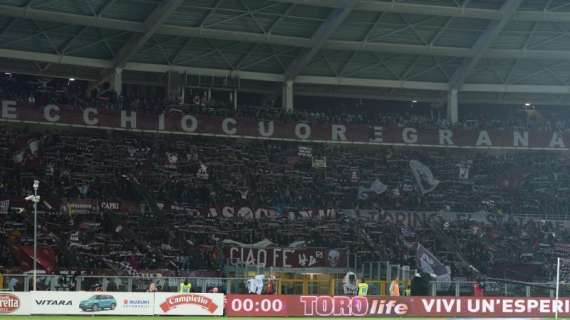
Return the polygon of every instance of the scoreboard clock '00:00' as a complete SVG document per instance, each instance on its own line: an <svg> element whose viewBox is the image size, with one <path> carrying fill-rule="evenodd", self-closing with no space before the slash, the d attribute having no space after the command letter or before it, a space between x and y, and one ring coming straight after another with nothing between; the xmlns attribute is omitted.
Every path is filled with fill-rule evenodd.
<svg viewBox="0 0 570 320"><path fill-rule="evenodd" d="M240 311L251 313L249 312L275 313L279 313L284 310L284 306L283 301L277 298L267 298L259 299L247 298L242 299L233 299L230 306L233 312L238 312L242 312Z"/></svg>

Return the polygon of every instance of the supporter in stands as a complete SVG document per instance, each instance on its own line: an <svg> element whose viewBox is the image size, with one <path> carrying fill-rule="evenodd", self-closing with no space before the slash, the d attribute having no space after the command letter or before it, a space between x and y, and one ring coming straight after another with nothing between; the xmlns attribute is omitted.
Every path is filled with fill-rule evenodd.
<svg viewBox="0 0 570 320"><path fill-rule="evenodd" d="M139 270L159 269L185 272L198 269L221 270L224 262L219 251L214 254L220 240L228 238L246 243L268 239L282 247L303 239L308 246L342 247L361 254L364 261L388 260L394 263L413 264L414 253L409 249L416 242L426 243L434 253L458 252L484 274L503 270L502 274L548 278L554 244L570 241L569 230L549 223L508 224L486 224L478 222L453 222L442 228L437 225L405 226L395 218L389 221L369 221L362 215L328 220L288 221L287 213L304 209L360 209L359 214L368 209L384 212L391 210L468 213L495 212L506 218L521 215L559 216L570 210L570 200L565 196L570 179L569 157L564 153L548 152L457 150L345 146L221 139L211 138L146 135L113 132L54 130L1 126L0 131L0 201L12 200L11 210L1 215L0 260L14 270L24 269L12 258L11 249L28 245L32 235L30 216L19 211L32 209L15 201L29 195L32 180L38 176L41 181L41 196L47 202L40 205L40 243L45 249L57 248L57 268L87 271L106 269L120 274L135 275ZM234 115L252 118L386 124L433 128L450 126L427 113L380 112L346 105L333 114L320 107L289 113L263 107L216 108L201 100L203 106L192 111L216 115ZM544 130L568 131L568 125L558 113L536 115L537 110L522 110L499 121L473 114L477 121L463 121L458 126L499 128L510 126L537 126ZM197 208L215 209L221 214L220 206L262 208L276 212L270 221L224 217L192 216ZM2 87L1 97L43 105L49 100L37 87L29 88L10 81ZM163 107L163 97L132 94L116 100L119 105L110 108L158 111ZM421 161L438 180L439 184L427 193L420 189L409 166L412 160ZM306 147L315 155L326 157L326 170L313 167L311 156L300 154L299 147ZM442 259L457 274L474 277L454 256ZM78 101L76 107L90 106L78 97L58 94L54 99L62 103ZM524 262L535 266L536 272L521 272L517 266ZM112 96L107 87L101 87L92 98ZM57 89L38 84L51 96ZM469 169L469 175L462 174L458 167ZM544 127L539 123L542 116L545 120ZM102 208L100 202L113 205ZM353 226L363 226L357 233Z"/></svg>

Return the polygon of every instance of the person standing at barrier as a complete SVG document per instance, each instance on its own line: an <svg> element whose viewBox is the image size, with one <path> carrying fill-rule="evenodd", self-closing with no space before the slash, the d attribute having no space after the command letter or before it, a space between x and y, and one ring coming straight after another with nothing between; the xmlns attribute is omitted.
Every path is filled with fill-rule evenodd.
<svg viewBox="0 0 570 320"><path fill-rule="evenodd" d="M158 291L157 288L157 287L154 281L151 281L148 288L148 292L154 293Z"/></svg>
<svg viewBox="0 0 570 320"><path fill-rule="evenodd" d="M400 296L400 290L398 280L394 279L391 282L389 290L390 292L390 296Z"/></svg>
<svg viewBox="0 0 570 320"><path fill-rule="evenodd" d="M275 276L271 275L267 284L266 293L266 294L270 295L275 294Z"/></svg>
<svg viewBox="0 0 570 320"><path fill-rule="evenodd" d="M480 280L476 280L478 281L473 284L473 295L479 297L484 296L484 288L482 283Z"/></svg>
<svg viewBox="0 0 570 320"><path fill-rule="evenodd" d="M411 296L411 289L410 285L408 285L405 287L404 294L406 296Z"/></svg>
<svg viewBox="0 0 570 320"><path fill-rule="evenodd" d="M358 296L363 296L363 297L367 296L368 290L368 284L367 284L365 279L363 278L362 278L358 285Z"/></svg>
<svg viewBox="0 0 570 320"><path fill-rule="evenodd" d="M263 291L264 285L265 275L261 274L255 276L256 286L256 292L254 292L258 295L261 295Z"/></svg>
<svg viewBox="0 0 570 320"><path fill-rule="evenodd" d="M255 279L253 278L246 280L246 285L248 292L248 294L255 294L257 289L257 283Z"/></svg>
<svg viewBox="0 0 570 320"><path fill-rule="evenodd" d="M179 292L182 293L190 293L192 288L192 285L186 278L183 283L180 284Z"/></svg>

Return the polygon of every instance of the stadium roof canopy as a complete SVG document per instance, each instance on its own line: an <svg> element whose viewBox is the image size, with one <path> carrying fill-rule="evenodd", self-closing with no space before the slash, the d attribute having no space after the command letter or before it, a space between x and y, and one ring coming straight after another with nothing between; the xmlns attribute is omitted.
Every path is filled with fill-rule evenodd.
<svg viewBox="0 0 570 320"><path fill-rule="evenodd" d="M243 90L273 90L287 80L294 80L296 93L380 98L421 99L428 101L444 101L449 89L457 89L462 102L485 102L565 104L570 95L570 1L566 0L0 0L0 70L22 73L99 80L115 68L123 69L123 82L145 83L162 80L166 71L174 70L197 75L239 78Z"/></svg>

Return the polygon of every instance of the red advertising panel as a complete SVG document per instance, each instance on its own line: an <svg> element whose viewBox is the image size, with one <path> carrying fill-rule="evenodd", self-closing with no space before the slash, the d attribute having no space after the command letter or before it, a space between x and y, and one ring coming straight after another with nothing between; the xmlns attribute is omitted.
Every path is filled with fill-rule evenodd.
<svg viewBox="0 0 570 320"><path fill-rule="evenodd" d="M570 299L535 298L479 297L358 297L338 296L297 296L293 295L273 296L239 295L228 295L226 303L226 314L231 317L260 317L277 316L300 317L432 317L436 316L455 317L551 317L557 312L562 317L570 315Z"/></svg>

